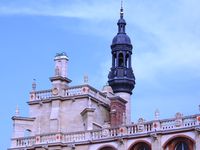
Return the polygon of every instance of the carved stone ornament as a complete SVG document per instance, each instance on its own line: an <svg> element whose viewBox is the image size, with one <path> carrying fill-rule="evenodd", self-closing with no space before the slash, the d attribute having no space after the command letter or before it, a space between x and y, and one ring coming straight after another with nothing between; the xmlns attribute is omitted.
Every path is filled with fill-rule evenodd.
<svg viewBox="0 0 200 150"><path fill-rule="evenodd" d="M178 111L175 115L175 119L176 117L175 122L175 126L178 127L182 126L182 122L184 122L182 120L183 116L184 115L179 112Z"/></svg>
<svg viewBox="0 0 200 150"><path fill-rule="evenodd" d="M34 100L35 98L35 94L31 94L31 100Z"/></svg>
<svg viewBox="0 0 200 150"><path fill-rule="evenodd" d="M198 122L200 122L200 116L198 116L197 119Z"/></svg>
<svg viewBox="0 0 200 150"><path fill-rule="evenodd" d="M143 118L139 118L138 120L138 124L137 128L138 126L138 131L141 132L145 131L144 130L144 127L143 122L144 124L144 119Z"/></svg>
<svg viewBox="0 0 200 150"><path fill-rule="evenodd" d="M153 127L156 128L158 127L158 124L157 123L153 123Z"/></svg>
<svg viewBox="0 0 200 150"><path fill-rule="evenodd" d="M123 144L124 144L124 139L120 137L119 139L118 137L118 141L120 145Z"/></svg>
<svg viewBox="0 0 200 150"><path fill-rule="evenodd" d="M53 88L52 91L53 96L54 95L58 95L58 89L57 88Z"/></svg>
<svg viewBox="0 0 200 150"><path fill-rule="evenodd" d="M199 132L200 132L200 127L196 127L195 130Z"/></svg>
<svg viewBox="0 0 200 150"><path fill-rule="evenodd" d="M143 132L144 130L144 125L138 125L138 132Z"/></svg>
<svg viewBox="0 0 200 150"><path fill-rule="evenodd" d="M155 133L151 133L150 135L153 141L157 140L158 139L158 135Z"/></svg>
<svg viewBox="0 0 200 150"><path fill-rule="evenodd" d="M125 130L122 126L120 129L119 127L119 133L122 134L126 131Z"/></svg>
<svg viewBox="0 0 200 150"><path fill-rule="evenodd" d="M182 119L176 119L175 121L175 125L176 127L180 127L182 124Z"/></svg>
<svg viewBox="0 0 200 150"><path fill-rule="evenodd" d="M109 129L103 129L102 134L103 137L108 137L109 135Z"/></svg>
<svg viewBox="0 0 200 150"><path fill-rule="evenodd" d="M139 124L143 124L144 123L144 119L143 118L139 118L138 121Z"/></svg>

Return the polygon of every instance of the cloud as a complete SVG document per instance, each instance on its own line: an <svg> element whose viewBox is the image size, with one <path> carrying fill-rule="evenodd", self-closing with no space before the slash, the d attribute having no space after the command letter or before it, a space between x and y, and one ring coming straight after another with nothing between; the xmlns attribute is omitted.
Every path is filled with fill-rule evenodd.
<svg viewBox="0 0 200 150"><path fill-rule="evenodd" d="M152 0L144 1L136 1L127 1L125 4L125 15L128 25L128 33L132 39L135 48L134 53L133 66L138 80L156 80L156 76L161 72L171 72L182 69L188 69L197 73L200 74L200 70L198 66L200 65L200 45L199 41L200 33L200 11L198 7L200 4L199 0L177 0L170 2L166 0L157 2L156 3ZM61 1L54 2L50 0L42 0L36 1L32 0L28 1L22 0L4 3L0 2L0 14L8 14L13 15L13 14L50 16L73 17L82 19L91 20L88 23L89 29L83 28L84 32L94 34L98 34L101 36L105 36L105 38L109 38L114 35L109 31L113 31L113 26L103 26L103 28L98 28L107 23L114 18L118 18L118 11L120 3L113 0L107 1L104 0L100 1L95 0L91 1L78 0L70 1ZM102 68L109 68L110 63L105 63ZM97 27L91 27L94 22Z"/></svg>
<svg viewBox="0 0 200 150"><path fill-rule="evenodd" d="M149 52L147 49L146 51L139 49L141 50L135 59L134 66L136 66L136 72L139 79L150 80L157 77L155 76L163 71L165 72L169 71L171 72L182 69L188 69L188 71L193 71L200 75L200 70L198 66L200 65L200 49L199 36L200 20L199 22L200 14L200 10L197 8L200 2L193 0L192 3L186 1L179 1L171 2L171 5L163 6L163 1L154 5L158 6L150 7L145 3L139 3L132 18L138 18L131 20L131 24L136 24L134 25L147 33L145 34L154 34L148 40L140 44L146 44L148 49L148 45L155 45L152 47L157 49L152 49L149 46ZM143 13L136 13L141 11ZM151 41L151 44L147 43Z"/></svg>
<svg viewBox="0 0 200 150"><path fill-rule="evenodd" d="M91 2L83 1L79 0L70 2L71 1L57 1L56 3L49 0L40 0L36 1L30 0L29 2L21 0L21 1L6 3L0 3L0 14L7 14L14 15L16 14L21 15L19 14L26 15L33 15L50 16L71 17L90 19L95 19L108 18L114 14L115 10L116 9L111 9L118 3L114 3L114 1L107 2L103 1L97 2L99 1L89 1Z"/></svg>

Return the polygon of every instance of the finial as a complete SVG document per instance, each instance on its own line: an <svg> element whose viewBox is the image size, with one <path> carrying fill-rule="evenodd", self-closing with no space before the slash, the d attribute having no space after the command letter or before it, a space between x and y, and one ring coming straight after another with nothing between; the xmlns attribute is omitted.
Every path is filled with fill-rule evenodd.
<svg viewBox="0 0 200 150"><path fill-rule="evenodd" d="M121 20L123 17L123 0L121 0L121 4L120 15Z"/></svg>
<svg viewBox="0 0 200 150"><path fill-rule="evenodd" d="M19 109L17 104L15 112L15 116L19 116Z"/></svg>
<svg viewBox="0 0 200 150"><path fill-rule="evenodd" d="M36 89L36 79L33 79L32 87L32 91L35 91Z"/></svg>
<svg viewBox="0 0 200 150"><path fill-rule="evenodd" d="M155 115L155 119L158 120L159 120L160 114L159 110L157 109L156 108Z"/></svg>
<svg viewBox="0 0 200 150"><path fill-rule="evenodd" d="M88 76L86 75L84 75L84 83L87 84L88 82Z"/></svg>

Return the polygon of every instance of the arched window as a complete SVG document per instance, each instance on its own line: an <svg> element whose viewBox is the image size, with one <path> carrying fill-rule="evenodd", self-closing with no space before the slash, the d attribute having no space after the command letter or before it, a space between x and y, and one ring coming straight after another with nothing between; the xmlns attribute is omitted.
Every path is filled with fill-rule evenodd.
<svg viewBox="0 0 200 150"><path fill-rule="evenodd" d="M128 68L129 68L129 56L130 55L126 54L125 66Z"/></svg>
<svg viewBox="0 0 200 150"><path fill-rule="evenodd" d="M31 130L30 129L26 129L24 132L24 137L28 137L31 136Z"/></svg>
<svg viewBox="0 0 200 150"><path fill-rule="evenodd" d="M123 54L121 52L118 57L119 59L119 67L123 67L124 65L124 61Z"/></svg>
<svg viewBox="0 0 200 150"><path fill-rule="evenodd" d="M121 27L121 32L123 32L123 25L119 26Z"/></svg>
<svg viewBox="0 0 200 150"><path fill-rule="evenodd" d="M178 145L175 146L175 150L189 150L189 148L186 142L182 141L176 144Z"/></svg>
<svg viewBox="0 0 200 150"><path fill-rule="evenodd" d="M117 65L117 61L116 54L113 55L114 59L114 67L118 66Z"/></svg>
<svg viewBox="0 0 200 150"><path fill-rule="evenodd" d="M178 137L173 137L168 140L164 145L163 148L164 146L164 150L193 150L194 148L195 143L194 140L189 137L185 136L179 136L181 137L176 136Z"/></svg>
<svg viewBox="0 0 200 150"><path fill-rule="evenodd" d="M130 150L151 150L151 148L147 143L143 142L138 142L140 143L137 143L130 148Z"/></svg>

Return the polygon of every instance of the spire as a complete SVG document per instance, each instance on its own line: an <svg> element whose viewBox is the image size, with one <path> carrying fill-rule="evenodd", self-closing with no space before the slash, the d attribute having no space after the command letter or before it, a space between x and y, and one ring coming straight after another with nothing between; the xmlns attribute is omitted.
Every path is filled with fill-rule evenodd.
<svg viewBox="0 0 200 150"><path fill-rule="evenodd" d="M121 5L120 14L120 18L123 19L123 12L124 14L123 9L123 0L121 0Z"/></svg>
<svg viewBox="0 0 200 150"><path fill-rule="evenodd" d="M124 20L124 16L123 5L123 1L121 1L120 15L120 19L119 19L117 24L118 26L118 33L125 33L125 29L126 21Z"/></svg>
<svg viewBox="0 0 200 150"><path fill-rule="evenodd" d="M110 72L108 76L109 80L108 81L109 84L112 88L114 93L125 92L131 94L135 84L135 77L132 68L132 60L131 62L132 48L133 48L129 37L125 32L126 21L125 20L123 14L123 1L121 1L120 16L120 18L117 23L118 27L118 32L116 36L113 39L111 47L112 51L112 66Z"/></svg>

